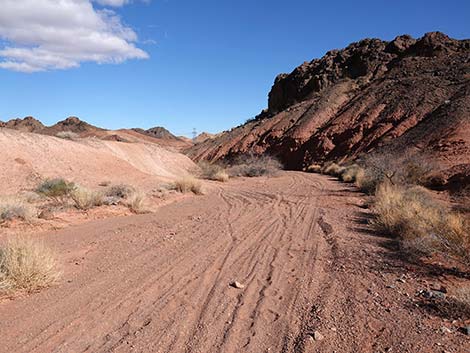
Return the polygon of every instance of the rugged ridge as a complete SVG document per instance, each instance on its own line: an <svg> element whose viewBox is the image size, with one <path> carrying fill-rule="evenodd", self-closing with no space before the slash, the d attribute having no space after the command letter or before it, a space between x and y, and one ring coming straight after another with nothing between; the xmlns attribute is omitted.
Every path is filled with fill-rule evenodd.
<svg viewBox="0 0 470 353"><path fill-rule="evenodd" d="M431 32L416 40L408 35L399 36L389 42L378 39L365 39L340 50L329 51L324 57L302 64L290 74L282 74L277 77L269 95L268 108L254 119L211 140L207 140L192 147L187 152L194 160L206 159L210 160L229 159L248 153L269 153L279 158L288 169L301 169L310 164L331 160L350 159L385 145L393 145L401 149L412 148L434 153L444 169L470 163L470 132L469 128L470 112L470 40L459 40L453 39L440 32Z"/></svg>

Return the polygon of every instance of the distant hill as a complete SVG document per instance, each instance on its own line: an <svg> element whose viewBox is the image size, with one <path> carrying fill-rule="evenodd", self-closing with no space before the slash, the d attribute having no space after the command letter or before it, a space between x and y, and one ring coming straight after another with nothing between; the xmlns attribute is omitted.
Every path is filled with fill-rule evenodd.
<svg viewBox="0 0 470 353"><path fill-rule="evenodd" d="M93 137L104 140L131 143L138 142L155 143L167 148L175 150L180 150L188 147L192 145L192 141L176 137L163 127L156 127L146 130L137 128L131 129L108 130L94 126L76 117L69 117L51 126L45 126L38 120L32 117L26 117L23 119L13 119L6 122L0 122L0 127L13 129L24 132L29 132L52 136L56 136L62 132L70 132L81 138L89 137Z"/></svg>

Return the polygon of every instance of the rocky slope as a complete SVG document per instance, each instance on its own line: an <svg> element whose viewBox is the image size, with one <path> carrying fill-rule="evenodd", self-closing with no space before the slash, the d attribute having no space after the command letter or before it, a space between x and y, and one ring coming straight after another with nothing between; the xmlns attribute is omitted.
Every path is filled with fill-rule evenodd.
<svg viewBox="0 0 470 353"><path fill-rule="evenodd" d="M470 162L470 40L456 40L438 32L432 32L417 40L407 35L400 36L389 42L376 39L366 39L350 45L346 49L329 51L323 58L304 63L289 74L282 74L277 77L269 95L268 108L254 119L211 140L207 140L192 147L187 152L194 160L205 159L211 160L228 159L247 153L267 153L276 156L290 169L300 169L312 163L354 158L363 153L391 144L399 147L400 151L411 148L433 153L444 169L453 168L461 169Z"/></svg>

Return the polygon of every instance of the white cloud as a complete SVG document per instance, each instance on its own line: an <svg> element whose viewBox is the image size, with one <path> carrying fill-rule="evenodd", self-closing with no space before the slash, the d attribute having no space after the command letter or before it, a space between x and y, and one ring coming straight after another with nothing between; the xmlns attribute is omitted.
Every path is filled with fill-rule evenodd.
<svg viewBox="0 0 470 353"><path fill-rule="evenodd" d="M0 23L0 38L7 42L0 50L0 68L26 72L32 72L59 69L67 69L77 67L83 62L112 63L121 63L130 59L143 59L148 58L148 54L135 46L137 35L130 27L124 25L121 20L113 11L106 9L96 10L90 0L1 0ZM124 5L128 0L98 0L104 4L118 6Z"/></svg>
<svg viewBox="0 0 470 353"><path fill-rule="evenodd" d="M106 6L112 6L119 7L129 3L131 1L129 0L95 0L98 4Z"/></svg>

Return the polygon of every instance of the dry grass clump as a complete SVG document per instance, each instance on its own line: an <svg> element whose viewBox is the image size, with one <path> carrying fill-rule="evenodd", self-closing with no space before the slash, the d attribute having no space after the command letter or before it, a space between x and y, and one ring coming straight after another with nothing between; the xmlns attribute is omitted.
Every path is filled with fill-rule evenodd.
<svg viewBox="0 0 470 353"><path fill-rule="evenodd" d="M16 219L18 219L29 222L34 218L37 212L35 207L21 200L17 199L7 199L0 202L0 222L10 221Z"/></svg>
<svg viewBox="0 0 470 353"><path fill-rule="evenodd" d="M118 184L120 185L114 185L109 187L105 192L105 196L110 197L114 197L122 199L127 198L134 194L136 191L134 188L128 185L122 184Z"/></svg>
<svg viewBox="0 0 470 353"><path fill-rule="evenodd" d="M364 171L359 165L355 164L353 164L345 167L339 177L342 181L349 183L351 183L356 182L359 178L359 180L363 177L364 173Z"/></svg>
<svg viewBox="0 0 470 353"><path fill-rule="evenodd" d="M439 252L453 256L470 265L470 223L458 213L454 213L439 203L422 187L409 187L393 185L389 183L383 183L377 189L372 209L376 215L376 225L382 229L398 237L403 247L411 253L428 254Z"/></svg>
<svg viewBox="0 0 470 353"><path fill-rule="evenodd" d="M71 140L78 138L79 136L78 134L71 131L60 131L62 132L58 132L55 136L59 138Z"/></svg>
<svg viewBox="0 0 470 353"><path fill-rule="evenodd" d="M229 179L229 175L225 169L220 165L212 163L210 163L206 161L202 161L198 163L198 165L201 171L201 177L205 179L223 182L227 182Z"/></svg>
<svg viewBox="0 0 470 353"><path fill-rule="evenodd" d="M39 194L49 198L57 202L58 203L62 201L63 202L66 197L70 196L71 192L75 189L76 185L72 182L69 182L61 178L57 178L55 179L48 179L44 181L37 187L35 191Z"/></svg>
<svg viewBox="0 0 470 353"><path fill-rule="evenodd" d="M73 200L75 207L81 210L88 210L94 207L100 206L104 204L104 195L99 192L90 190L81 186L77 186L70 194L70 198Z"/></svg>
<svg viewBox="0 0 470 353"><path fill-rule="evenodd" d="M313 165L309 165L305 170L306 172L313 173L321 173L323 169L323 167L321 165L317 164L311 164Z"/></svg>
<svg viewBox="0 0 470 353"><path fill-rule="evenodd" d="M38 241L28 238L16 237L8 240L0 246L0 292L8 293L13 291L20 290L31 292L51 285L59 278L60 274L56 260L51 250Z"/></svg>
<svg viewBox="0 0 470 353"><path fill-rule="evenodd" d="M357 181L358 186L364 191L372 194L381 183L387 182L393 185L426 185L429 181L436 168L433 162L427 156L423 155L408 153L401 155L390 152L384 152L380 153L375 153L368 156L361 163L364 169L364 173Z"/></svg>
<svg viewBox="0 0 470 353"><path fill-rule="evenodd" d="M126 204L128 207L133 213L140 214L148 212L146 207L145 206L145 202L146 198L144 193L135 191L130 195L128 196L126 200Z"/></svg>
<svg viewBox="0 0 470 353"><path fill-rule="evenodd" d="M172 184L173 189L177 191L182 193L186 193L191 192L197 195L201 195L203 194L202 190L202 186L201 182L193 177L185 177L175 181L173 185Z"/></svg>
<svg viewBox="0 0 470 353"><path fill-rule="evenodd" d="M330 175L336 176L340 176L344 171L345 169L346 168L336 163L329 163L325 165L323 169L323 173Z"/></svg>
<svg viewBox="0 0 470 353"><path fill-rule="evenodd" d="M243 176L248 177L273 176L279 173L282 168L282 164L276 159L270 156L257 156L251 155L239 160L227 170L228 174L233 177L239 177Z"/></svg>

